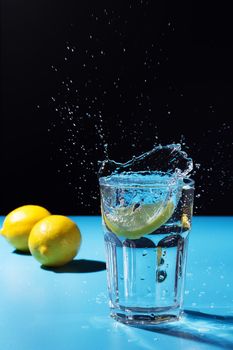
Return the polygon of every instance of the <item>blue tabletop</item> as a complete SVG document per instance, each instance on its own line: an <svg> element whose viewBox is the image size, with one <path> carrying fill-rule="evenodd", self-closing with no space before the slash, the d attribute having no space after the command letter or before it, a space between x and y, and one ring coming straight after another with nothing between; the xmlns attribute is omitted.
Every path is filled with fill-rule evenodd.
<svg viewBox="0 0 233 350"><path fill-rule="evenodd" d="M31 256L16 253L3 237L0 237L0 254L1 258L0 275L0 350L48 350L107 349L115 350L144 349L148 350L187 349L193 350L206 349L233 349L233 217L193 217L193 227L190 237L185 295L185 316L181 321L148 329L134 328L118 323L109 317L105 263L105 256L100 217L87 216L83 217L71 217L79 225L83 238L83 242L79 254L72 263L57 269L43 269L37 261Z"/></svg>

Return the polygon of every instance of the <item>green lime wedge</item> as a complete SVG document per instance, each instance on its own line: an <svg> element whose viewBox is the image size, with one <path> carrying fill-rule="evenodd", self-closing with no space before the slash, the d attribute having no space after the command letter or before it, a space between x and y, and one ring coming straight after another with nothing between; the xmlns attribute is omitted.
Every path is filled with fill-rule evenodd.
<svg viewBox="0 0 233 350"><path fill-rule="evenodd" d="M170 200L164 206L164 202L153 204L142 204L138 206L136 204L126 207L122 207L116 208L113 212L109 213L105 213L103 216L106 226L114 233L119 236L122 236L131 239L137 239L145 235L153 232L168 221L168 220L172 215L174 211L174 204L172 200Z"/></svg>

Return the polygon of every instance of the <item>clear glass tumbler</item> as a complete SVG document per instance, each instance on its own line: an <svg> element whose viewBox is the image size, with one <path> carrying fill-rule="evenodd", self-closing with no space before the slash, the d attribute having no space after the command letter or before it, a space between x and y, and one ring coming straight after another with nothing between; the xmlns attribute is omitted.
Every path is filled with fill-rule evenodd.
<svg viewBox="0 0 233 350"><path fill-rule="evenodd" d="M150 177L146 177L142 180L128 177L125 181L123 176L120 181L103 177L100 179L101 205L106 253L107 276L111 315L115 319L126 324L139 325L150 325L179 319L182 313L183 295L189 232L191 228L192 213L194 192L194 182L189 178L183 178L175 182L163 180L159 181Z"/></svg>

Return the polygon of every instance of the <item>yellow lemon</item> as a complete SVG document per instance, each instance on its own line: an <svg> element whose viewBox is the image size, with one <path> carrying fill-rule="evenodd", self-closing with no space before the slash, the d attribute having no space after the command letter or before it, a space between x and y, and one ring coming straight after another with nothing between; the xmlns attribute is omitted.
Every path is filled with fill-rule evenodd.
<svg viewBox="0 0 233 350"><path fill-rule="evenodd" d="M29 239L29 248L31 253L42 265L54 267L63 265L67 263L73 259L76 255L80 247L81 243L81 234L79 229L75 223L72 220L65 216L59 215L52 215L43 219L36 224L33 228L30 234Z"/></svg>
<svg viewBox="0 0 233 350"><path fill-rule="evenodd" d="M185 213L184 212L181 218L181 223L183 228L186 229L190 229L191 227L191 225L187 214Z"/></svg>
<svg viewBox="0 0 233 350"><path fill-rule="evenodd" d="M4 221L1 229L1 233L7 240L7 241L17 249L23 251L29 251L28 244L28 238L31 230L34 225L40 220L47 216L51 215L49 211L44 208L40 206L34 205L26 205L18 208L9 213L6 217Z"/></svg>
<svg viewBox="0 0 233 350"><path fill-rule="evenodd" d="M172 199L165 204L163 202L159 203L149 204L142 204L139 206L132 205L127 207L121 207L114 209L112 213L104 213L103 217L106 225L112 232L119 236L123 236L130 239L137 239L156 230L165 223L169 220L173 213L175 208L174 204Z"/></svg>

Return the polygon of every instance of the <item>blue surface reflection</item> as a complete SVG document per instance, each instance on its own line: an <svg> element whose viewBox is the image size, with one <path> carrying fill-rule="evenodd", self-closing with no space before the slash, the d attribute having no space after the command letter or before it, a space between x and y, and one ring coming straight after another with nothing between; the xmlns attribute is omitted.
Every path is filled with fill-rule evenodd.
<svg viewBox="0 0 233 350"><path fill-rule="evenodd" d="M184 316L180 321L146 328L130 327L116 322L109 316L105 260L104 243L100 217L85 217L73 217L79 226L83 236L83 242L79 254L74 261L66 266L56 269L42 269L36 260L32 256L18 253L0 236L0 254L1 258L0 271L1 290L0 295L0 349L9 350L67 350L88 349L117 350L121 349L128 350L196 350L233 349L233 280L232 267L233 217L194 217L192 230L190 238L184 301Z"/></svg>

